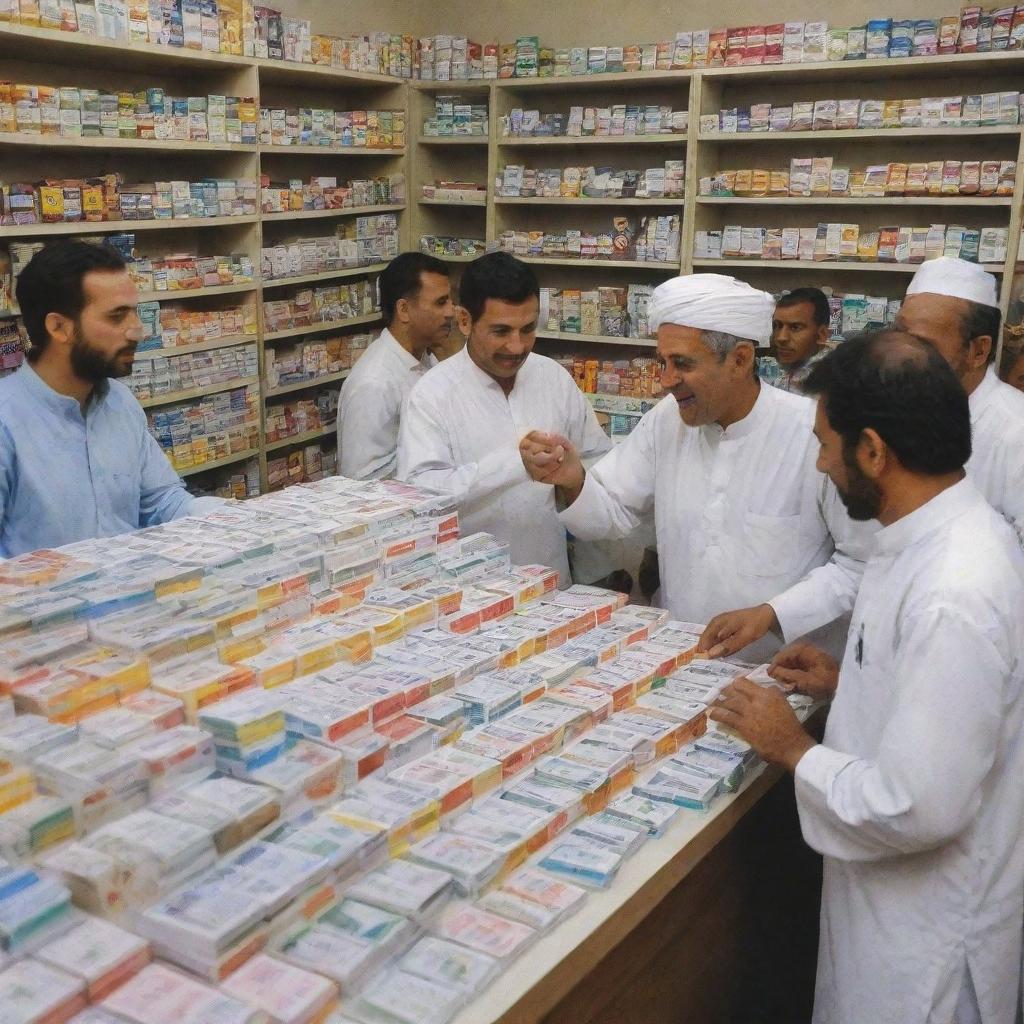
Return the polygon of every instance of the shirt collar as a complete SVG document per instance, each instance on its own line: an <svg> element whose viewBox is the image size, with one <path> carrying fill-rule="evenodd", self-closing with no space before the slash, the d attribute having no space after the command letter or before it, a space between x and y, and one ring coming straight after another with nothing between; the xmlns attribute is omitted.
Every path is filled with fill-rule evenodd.
<svg viewBox="0 0 1024 1024"><path fill-rule="evenodd" d="M717 423L707 424L698 429L706 432L713 438L724 440L737 440L747 436L760 429L770 414L773 398L781 392L759 381L759 394L750 412L742 419L724 428Z"/></svg>
<svg viewBox="0 0 1024 1024"><path fill-rule="evenodd" d="M49 386L33 368L26 358L16 372L19 383L36 400L55 413L63 416L74 415L82 419L82 409L77 399L59 393ZM110 388L109 380L105 378L95 386L87 404L87 411L97 407L108 395Z"/></svg>
<svg viewBox="0 0 1024 1024"><path fill-rule="evenodd" d="M970 413L975 416L983 409L999 387L1000 382L998 378L994 367L989 365L981 382L969 396Z"/></svg>
<svg viewBox="0 0 1024 1024"><path fill-rule="evenodd" d="M457 354L449 359L458 359L462 361L461 368L465 374L481 385L487 387L493 387L505 395L504 391L499 383L476 364L469 354L467 344ZM529 353L517 373L513 387L513 392L523 379L524 373L535 358L534 353ZM511 396L511 390L506 397Z"/></svg>
<svg viewBox="0 0 1024 1024"><path fill-rule="evenodd" d="M400 344L387 327L381 333L378 340L386 347L393 357L399 360L405 369L412 370L421 369L425 364L426 355L424 361L418 360Z"/></svg>
<svg viewBox="0 0 1024 1024"><path fill-rule="evenodd" d="M923 505L894 523L884 527L875 534L875 554L896 554L944 526L970 508L980 500L980 494L967 477L941 492Z"/></svg>

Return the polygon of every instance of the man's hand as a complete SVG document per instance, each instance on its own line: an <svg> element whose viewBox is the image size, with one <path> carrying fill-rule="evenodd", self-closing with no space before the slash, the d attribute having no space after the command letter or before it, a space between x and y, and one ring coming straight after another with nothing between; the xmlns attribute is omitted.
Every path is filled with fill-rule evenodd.
<svg viewBox="0 0 1024 1024"><path fill-rule="evenodd" d="M773 687L762 687L741 676L726 687L711 706L709 713L711 719L734 731L754 748L763 759L794 772L799 761L806 752L816 745L816 741L806 732L782 693Z"/></svg>
<svg viewBox="0 0 1024 1024"><path fill-rule="evenodd" d="M839 665L831 656L809 643L799 641L784 648L776 654L768 669L768 674L779 681L793 687L798 692L819 700L827 700L833 697L838 683Z"/></svg>
<svg viewBox="0 0 1024 1024"><path fill-rule="evenodd" d="M567 438L554 434L549 434L539 431L532 431L520 441L520 452L525 467L532 479L561 488L565 491L568 505L575 500L582 488L585 472L576 448Z"/></svg>
<svg viewBox="0 0 1024 1024"><path fill-rule="evenodd" d="M753 607L721 613L710 620L698 644L698 652L710 658L728 657L750 644L758 640L771 630L779 628L774 609L767 603Z"/></svg>

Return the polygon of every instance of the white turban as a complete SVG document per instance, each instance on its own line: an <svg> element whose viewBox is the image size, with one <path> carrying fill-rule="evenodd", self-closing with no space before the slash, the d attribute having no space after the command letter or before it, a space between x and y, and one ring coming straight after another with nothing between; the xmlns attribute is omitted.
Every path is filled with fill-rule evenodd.
<svg viewBox="0 0 1024 1024"><path fill-rule="evenodd" d="M649 309L650 328L655 331L663 324L672 324L704 330L721 332L752 341L765 348L770 342L775 301L772 296L730 276L715 274L695 274L673 278L654 289Z"/></svg>
<svg viewBox="0 0 1024 1024"><path fill-rule="evenodd" d="M926 293L953 297L992 307L998 307L996 279L994 275L983 270L980 265L957 258L944 256L924 262L916 272L907 290L907 296L920 293Z"/></svg>

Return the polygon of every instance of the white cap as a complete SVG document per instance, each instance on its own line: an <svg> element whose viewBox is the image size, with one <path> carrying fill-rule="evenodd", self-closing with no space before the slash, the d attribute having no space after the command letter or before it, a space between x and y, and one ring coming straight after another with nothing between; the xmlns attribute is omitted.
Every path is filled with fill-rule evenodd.
<svg viewBox="0 0 1024 1024"><path fill-rule="evenodd" d="M998 296L995 276L983 270L980 265L957 258L944 256L924 262L916 272L906 292L907 296L920 293L934 294L963 299L971 302L993 307L998 307Z"/></svg>
<svg viewBox="0 0 1024 1024"><path fill-rule="evenodd" d="M730 276L714 274L695 274L673 278L659 286L653 292L648 312L651 329L656 331L661 324L672 324L710 331L718 331L755 342L764 348L770 341L775 302L772 296Z"/></svg>

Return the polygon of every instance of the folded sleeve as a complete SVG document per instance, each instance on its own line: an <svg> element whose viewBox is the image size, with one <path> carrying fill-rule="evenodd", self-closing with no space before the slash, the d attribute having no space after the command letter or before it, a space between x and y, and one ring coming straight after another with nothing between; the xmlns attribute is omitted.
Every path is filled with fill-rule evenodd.
<svg viewBox="0 0 1024 1024"><path fill-rule="evenodd" d="M585 540L626 537L648 519L654 504L655 477L654 411L644 417L623 444L614 448L587 471L582 491L574 502L559 514L563 526L576 537Z"/></svg>

